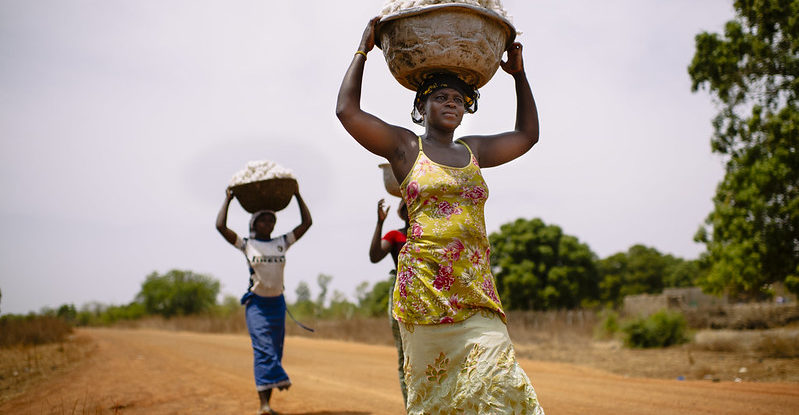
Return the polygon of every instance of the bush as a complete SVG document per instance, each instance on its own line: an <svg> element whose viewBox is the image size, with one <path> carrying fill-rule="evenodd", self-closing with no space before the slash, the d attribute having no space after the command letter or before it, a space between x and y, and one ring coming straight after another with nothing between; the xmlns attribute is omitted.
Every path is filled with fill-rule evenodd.
<svg viewBox="0 0 799 415"><path fill-rule="evenodd" d="M393 274L387 279L376 283L370 292L366 293L363 298L360 299L359 306L361 313L369 317L378 317L387 316L388 304L390 296L390 292L393 286L394 275Z"/></svg>
<svg viewBox="0 0 799 415"><path fill-rule="evenodd" d="M613 337L619 330L618 314L614 311L609 309L601 312L600 316L601 320L597 325L595 329L595 337L602 339L608 339Z"/></svg>
<svg viewBox="0 0 799 415"><path fill-rule="evenodd" d="M92 303L82 306L80 310L76 312L74 319L74 324L78 326L107 326L122 321L130 321L140 319L146 315L145 307L142 303L132 302L126 305L106 305L98 303Z"/></svg>
<svg viewBox="0 0 799 415"><path fill-rule="evenodd" d="M680 313L674 313L662 310L645 318L638 318L623 325L622 329L625 345L635 348L645 348L664 347L687 342L687 325L684 316Z"/></svg>

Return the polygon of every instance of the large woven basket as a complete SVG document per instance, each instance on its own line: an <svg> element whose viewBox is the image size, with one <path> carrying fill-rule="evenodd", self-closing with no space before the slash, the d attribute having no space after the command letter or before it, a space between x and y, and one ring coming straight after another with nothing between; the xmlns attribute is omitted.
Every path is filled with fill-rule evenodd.
<svg viewBox="0 0 799 415"><path fill-rule="evenodd" d="M269 210L278 211L283 209L288 205L297 189L298 184L294 178L274 178L271 179L242 184L231 187L231 191L237 199L244 210L250 213L254 213L261 210Z"/></svg>
<svg viewBox="0 0 799 415"><path fill-rule="evenodd" d="M384 186L387 192L392 195L397 197L401 197L401 194L399 184L391 168L390 164L384 163L377 166L382 169L382 174L383 178Z"/></svg>
<svg viewBox="0 0 799 415"><path fill-rule="evenodd" d="M412 8L382 17L376 27L375 43L382 50L390 71L397 81L405 87L415 91L426 75L436 72L451 72L476 88L482 87L492 78L499 66L503 53L515 40L516 30L508 20L489 9L466 4L449 3L440 5Z"/></svg>

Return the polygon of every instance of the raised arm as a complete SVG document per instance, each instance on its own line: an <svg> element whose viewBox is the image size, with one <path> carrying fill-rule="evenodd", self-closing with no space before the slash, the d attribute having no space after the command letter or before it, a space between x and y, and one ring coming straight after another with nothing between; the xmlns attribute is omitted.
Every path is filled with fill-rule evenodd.
<svg viewBox="0 0 799 415"><path fill-rule="evenodd" d="M539 138L539 123L536 104L524 70L522 55L522 45L518 42L514 42L507 51L507 60L500 63L503 70L514 78L516 97L516 120L514 130L491 136L472 136L464 139L476 154L480 167L491 167L506 163L522 155L531 149L533 145L537 143Z"/></svg>
<svg viewBox="0 0 799 415"><path fill-rule="evenodd" d="M226 223L227 219L227 215L230 203L233 198L232 190L229 187L226 191L226 195L225 200L218 214L216 222L216 228L225 239L227 241L231 244L235 244L238 237L236 233L227 227Z"/></svg>
<svg viewBox="0 0 799 415"><path fill-rule="evenodd" d="M402 135L407 134L408 130L388 124L376 117L362 110L360 104L363 73L368 53L374 48L375 25L381 17L374 17L364 30L361 41L341 84L337 99L336 112L337 117L348 132L358 143L371 152L392 161L401 145Z"/></svg>
<svg viewBox="0 0 799 415"><path fill-rule="evenodd" d="M298 240L305 234L312 224L312 219L309 210L301 196L297 187L294 194L298 204L300 210L301 220L301 224L294 228L293 233L296 241Z"/></svg>
<svg viewBox="0 0 799 415"><path fill-rule="evenodd" d="M391 248L387 241L382 241L382 227L389 210L388 206L384 208L385 199L380 199L377 206L377 219L376 226L370 246L369 255L371 263L376 263L383 259L389 252Z"/></svg>

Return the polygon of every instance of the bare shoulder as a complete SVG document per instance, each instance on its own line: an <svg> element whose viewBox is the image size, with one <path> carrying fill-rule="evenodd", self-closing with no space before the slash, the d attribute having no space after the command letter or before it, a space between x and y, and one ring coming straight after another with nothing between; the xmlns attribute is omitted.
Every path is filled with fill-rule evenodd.
<svg viewBox="0 0 799 415"><path fill-rule="evenodd" d="M409 129L398 127L402 131L398 131L398 135L397 145L388 159L397 180L401 183L410 171L419 153L419 136Z"/></svg>

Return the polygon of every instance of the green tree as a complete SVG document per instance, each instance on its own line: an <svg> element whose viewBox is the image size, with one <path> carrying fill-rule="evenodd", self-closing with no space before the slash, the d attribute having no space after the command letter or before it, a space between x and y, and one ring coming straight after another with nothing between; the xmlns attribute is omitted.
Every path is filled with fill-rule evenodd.
<svg viewBox="0 0 799 415"><path fill-rule="evenodd" d="M361 312L369 316L385 316L387 312L390 293L394 276L392 275L385 280L375 283L371 290L365 293L363 297L359 297L359 301L358 305Z"/></svg>
<svg viewBox="0 0 799 415"><path fill-rule="evenodd" d="M726 23L723 35L704 32L695 37L696 51L688 70L692 80L692 91L706 87L720 108L713 122L714 132L711 142L713 151L725 156L725 176L716 189L713 210L697 233L695 239L706 244L708 271L699 281L707 291L718 293L726 291L745 296L756 296L770 283L783 280L793 293L799 293L799 129L799 111L797 107L799 91L799 0L735 0L736 18Z"/></svg>
<svg viewBox="0 0 799 415"><path fill-rule="evenodd" d="M363 281L357 285L356 288L356 299L359 305L360 304L361 304L369 293L369 284L367 281Z"/></svg>
<svg viewBox="0 0 799 415"><path fill-rule="evenodd" d="M310 289L308 285L305 281L300 281L296 289L295 288L295 293L297 297L297 302L311 302L311 293Z"/></svg>
<svg viewBox="0 0 799 415"><path fill-rule="evenodd" d="M664 277L664 287L684 287L695 286L704 273L699 260L686 260L678 258L669 257L669 263L666 274Z"/></svg>
<svg viewBox="0 0 799 415"><path fill-rule="evenodd" d="M324 309L328 287L333 278L332 276L320 273L317 277L317 283L320 288L320 292L317 298L317 305L320 310Z"/></svg>
<svg viewBox="0 0 799 415"><path fill-rule="evenodd" d="M146 312L152 314L157 314L167 317L182 315L196 314L212 310L216 303L216 298L219 292L220 285L218 281L209 276L195 273L191 271L172 270L163 275L154 272L148 275L136 297L136 301L144 305Z"/></svg>
<svg viewBox="0 0 799 415"><path fill-rule="evenodd" d="M618 253L597 261L597 265L600 277L599 287L601 300L606 304L619 305L625 296L646 293L660 293L665 287L683 287L693 285L700 272L696 261L689 261L669 255L664 255L654 248L637 244L629 248L627 252Z"/></svg>
<svg viewBox="0 0 799 415"><path fill-rule="evenodd" d="M58 317L71 324L75 324L77 320L77 310L74 304L62 304L58 309L56 314Z"/></svg>
<svg viewBox="0 0 799 415"><path fill-rule="evenodd" d="M228 317L234 315L241 310L241 306L240 299L237 297L229 294L224 296L221 302L216 307L215 314L224 317Z"/></svg>
<svg viewBox="0 0 799 415"><path fill-rule="evenodd" d="M598 299L598 276L595 264L596 256L586 244L580 243L576 237L564 234L558 226L545 224L541 219L521 219L502 225L499 231L488 235L492 248L491 257L492 269L497 281L497 287L504 307L508 309L537 310L563 308L573 308L591 304Z"/></svg>
<svg viewBox="0 0 799 415"><path fill-rule="evenodd" d="M337 290L334 290L327 313L326 312L327 317L339 319L351 319L357 308L355 304L351 303L347 298L345 294Z"/></svg>
<svg viewBox="0 0 799 415"><path fill-rule="evenodd" d="M311 299L311 291L308 283L304 281L300 281L295 291L297 298L290 311L298 318L306 318L315 317L319 314L317 311L317 306Z"/></svg>

